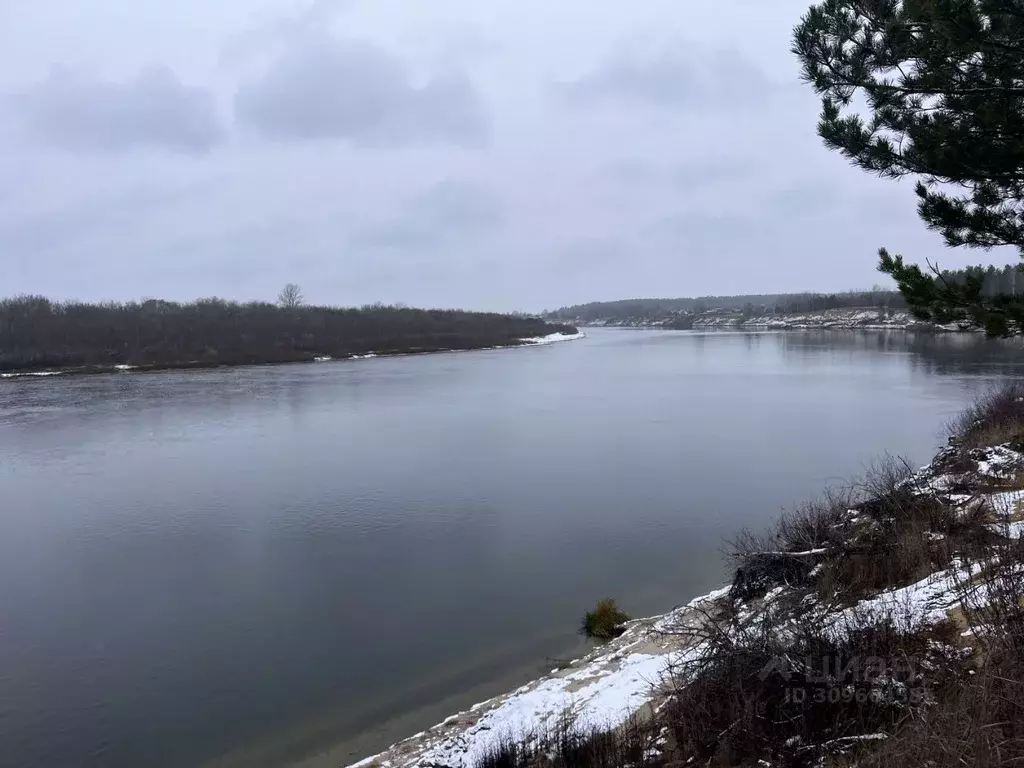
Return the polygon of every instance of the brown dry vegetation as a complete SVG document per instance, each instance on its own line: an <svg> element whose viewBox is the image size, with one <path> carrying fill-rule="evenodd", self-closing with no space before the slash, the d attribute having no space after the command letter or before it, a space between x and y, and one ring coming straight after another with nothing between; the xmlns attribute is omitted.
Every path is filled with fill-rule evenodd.
<svg viewBox="0 0 1024 768"><path fill-rule="evenodd" d="M960 449L966 450L982 448L999 444L1019 442L1024 434L1024 383L1014 383L993 389L985 395L981 397L947 426L949 437Z"/></svg>

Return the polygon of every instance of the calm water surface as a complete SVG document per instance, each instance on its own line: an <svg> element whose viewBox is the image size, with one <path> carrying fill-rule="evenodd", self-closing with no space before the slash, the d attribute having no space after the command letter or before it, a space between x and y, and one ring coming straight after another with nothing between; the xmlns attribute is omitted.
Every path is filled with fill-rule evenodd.
<svg viewBox="0 0 1024 768"><path fill-rule="evenodd" d="M0 382L0 764L14 766L110 766L275 765L334 747L327 762L360 756L550 667L551 659L579 652L576 617L598 597L612 594L635 615L662 612L721 582L720 541L743 525L764 526L782 507L813 495L826 483L857 473L886 450L925 463L941 439L941 425L978 391L1024 366L1018 345L966 337L901 334L704 334L597 330L585 340L539 348L249 369Z"/></svg>

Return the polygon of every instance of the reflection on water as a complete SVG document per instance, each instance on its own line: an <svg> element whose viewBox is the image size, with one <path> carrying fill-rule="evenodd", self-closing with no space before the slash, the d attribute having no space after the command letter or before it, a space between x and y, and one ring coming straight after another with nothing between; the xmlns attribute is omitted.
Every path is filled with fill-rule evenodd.
<svg viewBox="0 0 1024 768"><path fill-rule="evenodd" d="M687 333L599 330L583 341L537 348L313 365L0 382L0 584L0 744L11 765L190 766L229 752L246 766L267 764L373 730L352 747L357 753L379 747L460 707L544 670L547 660L577 651L576 616L598 596L613 595L636 615L663 611L718 583L720 540L744 525L765 525L781 506L816 493L828 480L850 475L883 450L925 461L937 444L941 426L981 387L1020 370L1019 344L968 336L889 333Z"/></svg>
<svg viewBox="0 0 1024 768"><path fill-rule="evenodd" d="M851 356L880 355L894 355L906 360L912 370L938 375L981 374L996 372L1000 375L1018 372L1024 365L1024 348L1020 339L986 339L973 334L897 332L854 333L843 331L812 331L805 333L776 334L771 337L774 342L780 342L785 354L805 359L810 351L824 352L830 355L846 354Z"/></svg>

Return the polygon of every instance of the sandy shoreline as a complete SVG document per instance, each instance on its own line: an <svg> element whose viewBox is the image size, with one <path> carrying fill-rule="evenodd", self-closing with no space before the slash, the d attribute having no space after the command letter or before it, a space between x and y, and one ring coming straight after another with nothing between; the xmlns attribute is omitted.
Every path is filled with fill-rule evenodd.
<svg viewBox="0 0 1024 768"><path fill-rule="evenodd" d="M386 687L376 697L336 702L326 709L311 711L279 728L264 732L259 738L249 738L205 760L199 768L338 768L378 753L397 741L438 723L453 713L469 709L472 705L518 688L544 674L559 660L582 656L590 650L589 644L573 630L558 627L525 641L514 641L458 664L445 666L396 688Z"/></svg>

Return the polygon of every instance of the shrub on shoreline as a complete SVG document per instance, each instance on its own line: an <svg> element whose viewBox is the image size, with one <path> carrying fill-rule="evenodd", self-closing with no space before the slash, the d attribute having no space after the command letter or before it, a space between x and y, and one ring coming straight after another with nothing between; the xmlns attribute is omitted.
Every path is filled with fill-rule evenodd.
<svg viewBox="0 0 1024 768"><path fill-rule="evenodd" d="M598 601L595 609L586 613L582 621L581 632L589 638L604 640L612 639L621 635L625 629L624 624L632 618L619 608L613 599L607 598Z"/></svg>

